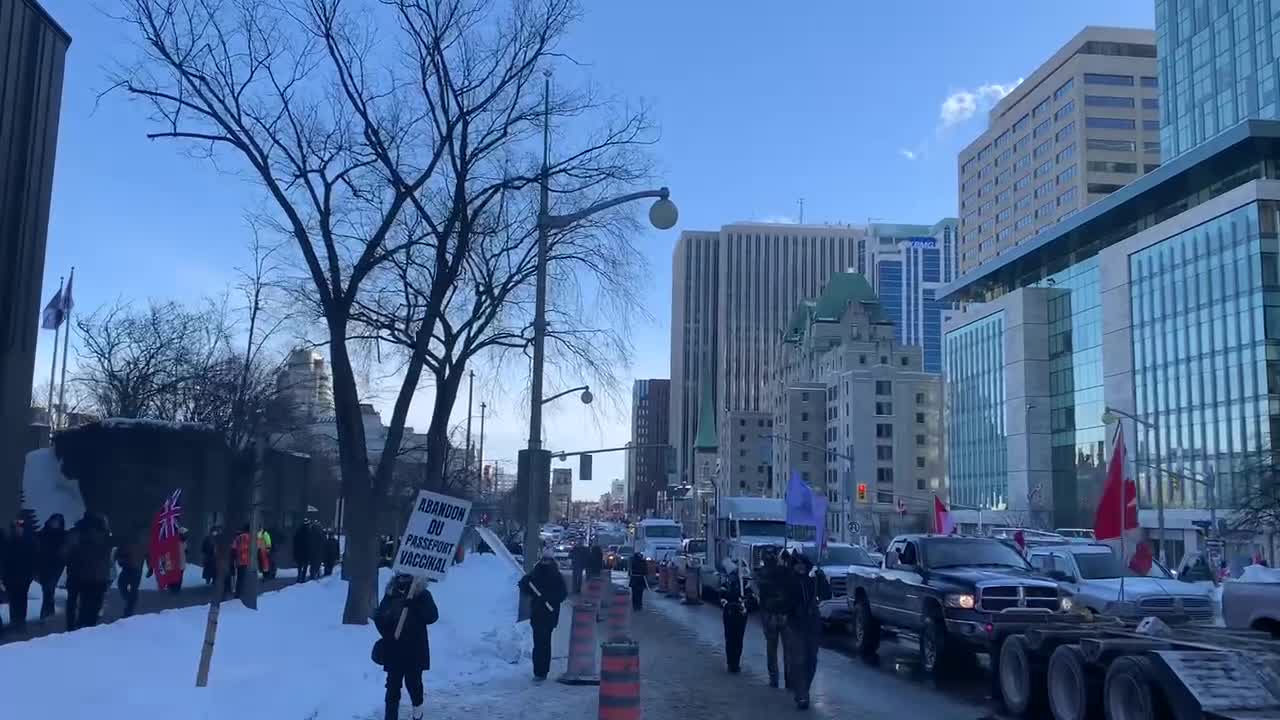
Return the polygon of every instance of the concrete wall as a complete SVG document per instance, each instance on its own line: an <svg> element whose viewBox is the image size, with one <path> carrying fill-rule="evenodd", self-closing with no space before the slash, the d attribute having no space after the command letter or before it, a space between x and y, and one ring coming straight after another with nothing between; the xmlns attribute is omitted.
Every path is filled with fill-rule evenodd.
<svg viewBox="0 0 1280 720"><path fill-rule="evenodd" d="M0 0L0 117L0 306L4 310L0 315L0 518L11 518L17 509L27 440L25 430L28 425L46 245L65 58L70 39L32 0Z"/></svg>

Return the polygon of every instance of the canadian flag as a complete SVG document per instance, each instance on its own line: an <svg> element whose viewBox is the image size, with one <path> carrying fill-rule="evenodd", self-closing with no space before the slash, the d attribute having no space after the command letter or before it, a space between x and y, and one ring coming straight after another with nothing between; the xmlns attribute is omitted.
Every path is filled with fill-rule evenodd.
<svg viewBox="0 0 1280 720"><path fill-rule="evenodd" d="M945 535L953 534L956 530L954 522L946 505L935 495L934 500L934 523L935 533Z"/></svg>
<svg viewBox="0 0 1280 720"><path fill-rule="evenodd" d="M1095 514L1094 531L1096 539L1100 541L1119 540L1119 553L1133 571L1144 576L1150 571L1153 557L1150 548L1141 538L1139 527L1136 483L1126 475L1126 450L1122 426L1118 424L1103 491Z"/></svg>

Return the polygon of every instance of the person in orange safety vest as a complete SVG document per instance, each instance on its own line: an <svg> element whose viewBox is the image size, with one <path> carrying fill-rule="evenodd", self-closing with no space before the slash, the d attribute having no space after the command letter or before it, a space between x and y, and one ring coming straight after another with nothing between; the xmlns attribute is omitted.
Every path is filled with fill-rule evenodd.
<svg viewBox="0 0 1280 720"><path fill-rule="evenodd" d="M232 543L232 555L235 566L235 597L240 598L250 564L250 526L246 523Z"/></svg>

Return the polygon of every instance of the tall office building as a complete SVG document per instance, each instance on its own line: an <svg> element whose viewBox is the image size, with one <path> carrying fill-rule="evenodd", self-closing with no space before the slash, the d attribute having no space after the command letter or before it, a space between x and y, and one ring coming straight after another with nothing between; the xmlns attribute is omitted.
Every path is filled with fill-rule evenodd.
<svg viewBox="0 0 1280 720"><path fill-rule="evenodd" d="M1086 27L990 110L988 129L958 155L960 212L960 269L966 273L1023 243L1087 205L1110 194L1160 164L1160 132L1155 37L1151 30Z"/></svg>
<svg viewBox="0 0 1280 720"><path fill-rule="evenodd" d="M952 308L937 300L937 289L958 275L957 230L958 220L949 217L931 226L877 223L869 225L865 249L869 271L864 273L871 281L887 320L893 323L897 339L900 343L921 346L924 352L924 370L938 374L942 371L941 328L943 310Z"/></svg>
<svg viewBox="0 0 1280 720"><path fill-rule="evenodd" d="M712 400L717 412L767 411L767 388L772 379L771 361L792 309L802 301L818 294L832 273L856 267L866 230L855 226L748 223L725 224L718 232L682 232L673 260L672 383L671 441L677 452L677 484L692 484L695 480L693 448L700 400L699 384L705 371L714 382Z"/></svg>
<svg viewBox="0 0 1280 720"><path fill-rule="evenodd" d="M1160 83L1163 90L1160 124L1161 155L1168 160L1247 118L1280 118L1280 39L1272 34L1280 29L1272 14L1280 11L1275 3L1252 0L1155 0L1155 14Z"/></svg>
<svg viewBox="0 0 1280 720"><path fill-rule="evenodd" d="M552 468L550 495L550 519L570 518L572 514L571 510L572 496L572 484L573 472L571 468Z"/></svg>
<svg viewBox="0 0 1280 720"><path fill-rule="evenodd" d="M4 307L0 327L0 517L12 518L17 509L26 454L31 410L31 395L41 302L41 293L65 62L70 38L34 0L0 0L0 125L0 258L0 307Z"/></svg>
<svg viewBox="0 0 1280 720"><path fill-rule="evenodd" d="M669 442L670 434L669 416L671 404L670 394L671 382L667 379L642 379L634 381L632 397L631 444L634 448L627 452L627 484L630 510L641 517L658 508L658 493L666 489L668 484L668 459L664 446Z"/></svg>
<svg viewBox="0 0 1280 720"><path fill-rule="evenodd" d="M277 393L286 401L289 410L298 420L309 422L333 416L332 380L323 356L315 350L299 348L290 353L284 366L277 375Z"/></svg>

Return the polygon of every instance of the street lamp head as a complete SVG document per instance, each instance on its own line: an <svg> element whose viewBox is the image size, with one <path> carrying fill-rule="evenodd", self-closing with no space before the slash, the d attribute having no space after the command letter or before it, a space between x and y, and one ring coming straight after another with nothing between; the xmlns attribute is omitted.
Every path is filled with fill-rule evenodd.
<svg viewBox="0 0 1280 720"><path fill-rule="evenodd" d="M651 207L649 211L649 218L652 225L656 228L662 230L673 228L678 220L678 209L668 196L663 196L656 200Z"/></svg>
<svg viewBox="0 0 1280 720"><path fill-rule="evenodd" d="M588 405L592 403L593 399L593 395L589 389L584 389L580 396L581 402Z"/></svg>
<svg viewBox="0 0 1280 720"><path fill-rule="evenodd" d="M1104 425L1110 425L1118 421L1118 416L1109 409L1101 415L1101 420Z"/></svg>

